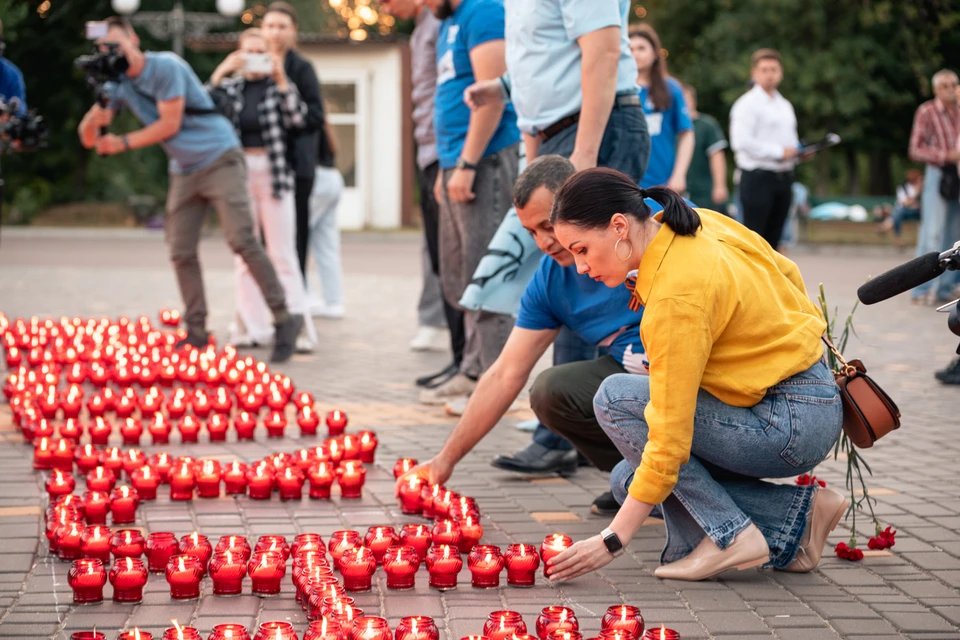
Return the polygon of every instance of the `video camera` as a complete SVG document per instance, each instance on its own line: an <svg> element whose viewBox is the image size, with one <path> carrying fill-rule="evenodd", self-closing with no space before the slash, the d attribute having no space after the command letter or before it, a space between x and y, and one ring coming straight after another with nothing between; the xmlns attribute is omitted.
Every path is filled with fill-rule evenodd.
<svg viewBox="0 0 960 640"><path fill-rule="evenodd" d="M960 241L947 251L927 253L882 274L870 280L859 288L857 294L860 301L867 305L874 304L908 291L937 277L947 271L960 271ZM948 313L948 327L955 335L960 336L960 299L939 307L936 311ZM960 356L960 345L957 352Z"/></svg>
<svg viewBox="0 0 960 640"><path fill-rule="evenodd" d="M0 101L0 153L7 152L24 152L33 151L46 146L48 131L45 120L34 109L23 115L19 115L20 107L20 102L18 98L13 98L7 102Z"/></svg>
<svg viewBox="0 0 960 640"><path fill-rule="evenodd" d="M119 80L129 67L128 61L119 49L119 45L115 43L106 43L94 46L93 53L76 58L74 65L85 72L88 84L99 89L106 82Z"/></svg>

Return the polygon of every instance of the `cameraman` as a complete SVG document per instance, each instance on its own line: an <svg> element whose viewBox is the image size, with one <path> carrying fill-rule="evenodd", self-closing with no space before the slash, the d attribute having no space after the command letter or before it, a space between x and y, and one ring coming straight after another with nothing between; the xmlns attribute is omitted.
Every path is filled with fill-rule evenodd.
<svg viewBox="0 0 960 640"><path fill-rule="evenodd" d="M303 315L293 315L288 311L283 290L273 266L254 234L246 181L244 157L239 140L230 122L215 111L213 102L194 72L184 60L170 52L144 53L139 49L139 39L128 20L118 17L107 19L107 34L96 42L100 45L115 44L129 67L106 87L110 95L110 104L106 109L95 103L79 124L79 134L84 147L107 156L160 143L169 157L170 182L167 203L167 239L186 311L187 335L177 346L204 347L208 342L205 295L197 250L205 212L210 205L216 209L230 248L245 261L274 316L275 334L271 362L287 361L294 352L296 338L303 325ZM127 107L145 127L124 135L100 134L101 127L107 127L120 107Z"/></svg>
<svg viewBox="0 0 960 640"><path fill-rule="evenodd" d="M0 21L0 99L5 103L9 102L12 98L17 98L19 102L17 108L16 114L21 116L26 113L25 85L22 73L19 68L4 56L5 42L3 38L3 25Z"/></svg>

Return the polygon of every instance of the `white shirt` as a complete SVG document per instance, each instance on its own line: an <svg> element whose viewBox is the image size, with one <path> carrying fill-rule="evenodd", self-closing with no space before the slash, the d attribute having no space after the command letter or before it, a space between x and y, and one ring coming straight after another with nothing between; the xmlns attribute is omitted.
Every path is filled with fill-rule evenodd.
<svg viewBox="0 0 960 640"><path fill-rule="evenodd" d="M793 170L794 160L783 160L784 147L797 147L799 143L795 112L790 102L777 91L772 97L756 85L735 102L730 112L730 141L737 167L742 170L764 170L782 172Z"/></svg>

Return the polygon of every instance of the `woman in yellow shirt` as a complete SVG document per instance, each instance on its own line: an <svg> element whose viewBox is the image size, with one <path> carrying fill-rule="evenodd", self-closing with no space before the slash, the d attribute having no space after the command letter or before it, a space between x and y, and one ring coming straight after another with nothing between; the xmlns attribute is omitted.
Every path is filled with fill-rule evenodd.
<svg viewBox="0 0 960 640"><path fill-rule="evenodd" d="M625 458L611 476L614 493L623 503L611 526L598 536L579 542L550 564L552 579L568 579L603 566L634 536L655 505L662 504L668 538L655 576L699 581L728 569L767 565L790 571L809 571L819 562L827 536L849 506L844 497L830 490L766 482L760 478L785 478L809 471L829 454L841 431L842 411L838 390L823 357L824 320L808 296L796 265L772 249L759 235L718 212L691 209L677 194L664 188L641 189L623 174L607 169L591 169L572 176L557 194L551 219L560 242L574 255L579 272L611 286L633 285L637 302L645 306L640 332L648 356L650 376L615 375L606 379L594 399L598 422ZM653 217L643 198L650 197L663 205L663 212Z"/></svg>

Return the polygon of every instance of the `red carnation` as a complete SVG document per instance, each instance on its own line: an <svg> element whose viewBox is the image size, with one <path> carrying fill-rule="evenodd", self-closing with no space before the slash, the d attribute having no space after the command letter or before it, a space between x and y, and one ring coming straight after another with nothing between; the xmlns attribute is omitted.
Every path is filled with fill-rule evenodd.
<svg viewBox="0 0 960 640"><path fill-rule="evenodd" d="M850 561L858 561L863 559L864 556L863 551L855 547L851 548L844 542L839 542L835 548L835 553L839 558Z"/></svg>
<svg viewBox="0 0 960 640"><path fill-rule="evenodd" d="M869 539L868 548L872 550L882 550L890 548L895 545L895 540L896 530L892 530L889 525L885 530L877 532L877 536Z"/></svg>
<svg viewBox="0 0 960 640"><path fill-rule="evenodd" d="M799 486L807 486L818 485L825 488L827 486L825 481L820 480L814 475L804 473L796 479L795 483Z"/></svg>

